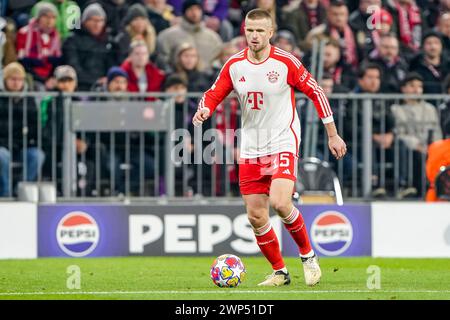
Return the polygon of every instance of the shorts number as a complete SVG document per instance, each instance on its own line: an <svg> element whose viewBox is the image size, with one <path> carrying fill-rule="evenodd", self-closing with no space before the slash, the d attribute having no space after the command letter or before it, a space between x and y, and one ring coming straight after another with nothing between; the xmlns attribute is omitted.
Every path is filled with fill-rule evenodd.
<svg viewBox="0 0 450 320"><path fill-rule="evenodd" d="M289 167L289 154L285 153L281 153L283 154L280 154L280 167Z"/></svg>

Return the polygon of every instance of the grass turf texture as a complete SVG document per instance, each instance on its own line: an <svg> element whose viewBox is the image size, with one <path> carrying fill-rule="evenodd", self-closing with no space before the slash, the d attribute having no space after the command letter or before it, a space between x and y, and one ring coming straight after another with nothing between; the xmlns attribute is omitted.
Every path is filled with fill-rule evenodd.
<svg viewBox="0 0 450 320"><path fill-rule="evenodd" d="M392 259L370 258L324 258L320 260L323 276L320 284L311 288L304 284L303 271L298 258L285 258L292 280L290 285L281 287L263 288L256 286L272 270L263 257L242 257L248 273L246 280L236 288L218 288L212 282L209 275L209 269L214 257L128 257L126 258L90 258L86 259L44 258L33 260L0 260L0 299L172 299L176 300L201 299L284 299L446 299L450 299L450 259ZM69 290L66 285L68 277L67 268L72 265L78 265L81 271L81 290ZM367 288L368 273L367 268L372 265L378 266L381 271L381 290L371 290Z"/></svg>

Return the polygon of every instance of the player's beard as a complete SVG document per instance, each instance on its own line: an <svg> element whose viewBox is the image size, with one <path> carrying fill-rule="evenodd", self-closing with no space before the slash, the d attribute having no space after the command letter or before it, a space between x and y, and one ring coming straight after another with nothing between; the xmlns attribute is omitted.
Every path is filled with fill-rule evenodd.
<svg viewBox="0 0 450 320"><path fill-rule="evenodd" d="M249 49L250 47L250 49L254 54L258 54L264 50L268 45L269 44L260 44L256 45L250 44Z"/></svg>

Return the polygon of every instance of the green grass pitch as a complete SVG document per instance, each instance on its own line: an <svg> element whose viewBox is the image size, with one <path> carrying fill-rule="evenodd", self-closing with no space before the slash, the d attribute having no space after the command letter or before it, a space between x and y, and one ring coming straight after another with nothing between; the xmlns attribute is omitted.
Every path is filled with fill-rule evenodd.
<svg viewBox="0 0 450 320"><path fill-rule="evenodd" d="M271 270L267 262L261 257L241 257L247 269L247 279L238 288L216 288L210 279L209 269L214 257L128 257L124 258L90 258L86 259L50 258L42 258L34 260L0 260L0 299L170 299L177 300L200 299L263 299L387 299L450 299L450 259L392 259L370 258L324 258L320 259L323 275L321 283L311 288L306 286L303 281L303 273L299 260L294 258L286 258L286 262L292 278L292 283L288 286L269 288L261 288L257 286ZM79 266L81 274L81 289L67 289L67 279L72 275L67 272L70 265ZM373 265L379 267L381 289L371 289L367 287L368 278L373 274L368 267Z"/></svg>

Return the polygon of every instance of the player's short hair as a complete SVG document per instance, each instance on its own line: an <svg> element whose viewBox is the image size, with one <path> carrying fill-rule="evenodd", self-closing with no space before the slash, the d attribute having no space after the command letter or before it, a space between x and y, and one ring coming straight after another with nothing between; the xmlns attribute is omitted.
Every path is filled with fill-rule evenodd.
<svg viewBox="0 0 450 320"><path fill-rule="evenodd" d="M265 10L257 8L249 11L246 15L245 19L255 20L262 19L267 19L271 21L272 25L273 25L272 17L270 13L266 10Z"/></svg>
<svg viewBox="0 0 450 320"><path fill-rule="evenodd" d="M368 70L371 70L375 69L379 71L380 77L381 79L382 75L382 71L379 65L375 63L371 63L371 62L369 63L363 64L359 70L357 75L358 77L358 79L362 79L366 74Z"/></svg>

